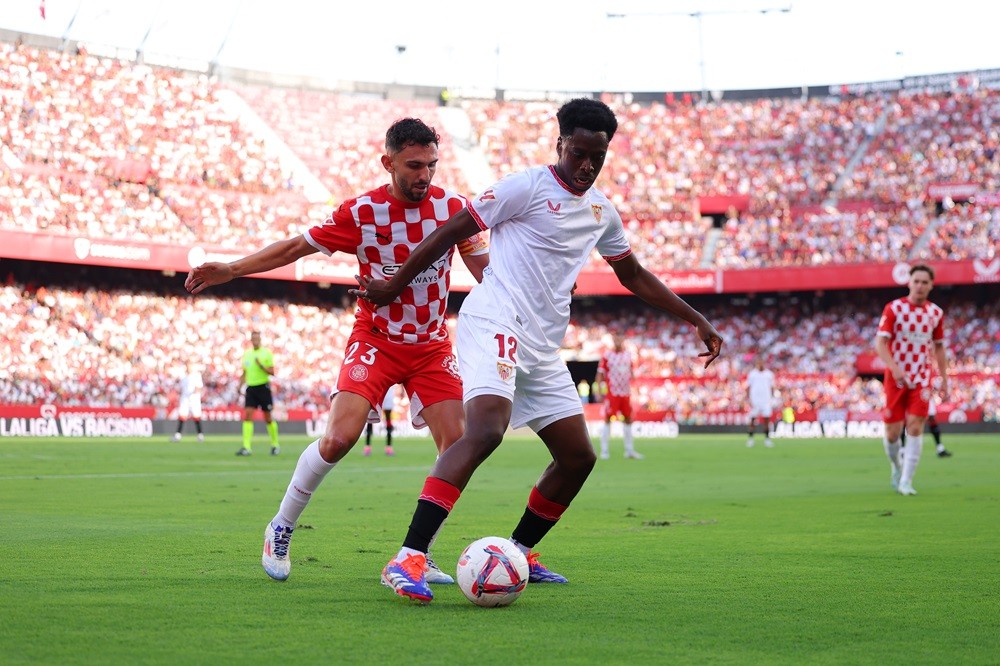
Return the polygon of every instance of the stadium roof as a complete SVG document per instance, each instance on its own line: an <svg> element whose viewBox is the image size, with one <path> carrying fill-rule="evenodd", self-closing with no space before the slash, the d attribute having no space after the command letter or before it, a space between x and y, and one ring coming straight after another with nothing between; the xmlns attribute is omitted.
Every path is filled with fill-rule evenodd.
<svg viewBox="0 0 1000 666"><path fill-rule="evenodd" d="M451 87L586 91L728 90L847 83L1000 67L1000 52L994 46L996 25L1000 25L1000 3L977 0L927 0L873 2L869 0L671 0L589 0L565 1L509 0L503 4L448 0L419 4L390 0L356 3L297 0L278 3L262 0L177 0L150 2L119 0L4 0L0 28L59 37L232 67L352 80Z"/></svg>

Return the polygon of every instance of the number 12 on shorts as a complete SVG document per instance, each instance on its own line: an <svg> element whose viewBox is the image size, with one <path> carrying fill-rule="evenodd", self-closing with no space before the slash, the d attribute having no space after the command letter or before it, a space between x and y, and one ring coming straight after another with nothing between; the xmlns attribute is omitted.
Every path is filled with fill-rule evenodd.
<svg viewBox="0 0 1000 666"><path fill-rule="evenodd" d="M498 358L508 360L512 363L516 364L516 359L517 341L515 337L511 336L506 336L502 333L499 333L494 336L498 344Z"/></svg>

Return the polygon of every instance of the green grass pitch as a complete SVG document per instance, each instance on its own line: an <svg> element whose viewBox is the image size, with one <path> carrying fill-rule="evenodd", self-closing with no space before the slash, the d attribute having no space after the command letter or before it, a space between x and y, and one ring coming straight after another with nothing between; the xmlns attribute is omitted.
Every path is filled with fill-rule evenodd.
<svg viewBox="0 0 1000 666"><path fill-rule="evenodd" d="M306 438L285 438L282 454L272 458L260 436L252 458L236 458L237 438L127 440L0 439L0 659L3 663L186 664L302 663L367 664L995 664L1000 662L1000 436L945 434L954 458L938 459L929 440L915 482L919 497L893 495L881 443L875 440L798 440L747 449L742 436L685 436L674 440L636 441L644 461L623 460L619 440L559 524L539 546L544 563L571 579L568 586L530 586L512 607L497 609L475 608L454 586L436 587L436 600L426 607L409 604L378 584L379 570L398 548L434 454L431 440L399 440L396 457L362 457L360 445L329 475L304 514L292 542L292 575L285 584L269 580L260 567L261 532L279 503ZM548 455L535 439L510 437L477 473L443 530L433 555L449 570L466 544L483 535L508 536Z"/></svg>

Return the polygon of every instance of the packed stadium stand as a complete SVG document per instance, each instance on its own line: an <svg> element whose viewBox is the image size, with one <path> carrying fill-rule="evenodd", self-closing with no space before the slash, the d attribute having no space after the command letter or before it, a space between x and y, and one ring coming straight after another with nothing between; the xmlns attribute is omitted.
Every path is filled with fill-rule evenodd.
<svg viewBox="0 0 1000 666"><path fill-rule="evenodd" d="M354 312L345 288L353 272L302 283L301 270L282 281L245 280L237 287L192 299L179 285L188 266L219 252L233 259L321 222L339 202L385 181L380 162L386 126L401 116L421 116L443 133L437 183L471 196L470 158L497 176L554 160L558 101L451 100L447 112L468 118L469 134L453 134L438 101L263 86L74 52L0 43L0 299L5 318L0 375L0 404L168 405L184 362L196 359L205 369L207 404L238 404L237 359L251 327L261 328L278 355L278 400L286 407L321 407L334 379ZM1000 293L1000 154L1000 91L958 76L952 89L756 99L687 104L668 98L642 103L609 96L621 124L599 184L617 204L643 265L665 275L684 269L739 276L748 269L827 267L832 280L796 292L796 272L775 288L715 286L692 296L728 340L725 356L707 372L699 371L692 336L676 322L619 297L599 279L578 298L564 352L570 362L596 359L610 333L625 333L639 351L639 401L649 411L670 410L682 422L699 423L705 413L743 411L743 378L756 353L765 353L779 377L782 400L804 410L824 407L877 411L881 392L857 359L871 351L880 306L903 291L884 282L850 285L855 291L826 291L857 268L927 260L969 271L935 294L946 307L954 381L951 405L1000 421ZM70 239L75 257L56 256L56 242ZM607 276L607 264L595 256L586 271ZM157 265L158 251L180 258Z"/></svg>
<svg viewBox="0 0 1000 666"><path fill-rule="evenodd" d="M263 330L277 357L276 390L285 408L322 409L337 374L342 351L353 324L354 306L344 289L288 288L277 282L266 288L246 280L228 290L233 295L189 297L178 280L148 272L127 288L119 286L123 271L99 268L81 269L42 264L47 279L40 282L37 263L9 262L0 300L9 321L0 352L9 362L0 371L0 404L38 404L137 406L168 405L188 361L204 368L207 407L238 404L239 360L251 329ZM699 414L739 412L743 409L743 379L760 353L776 371L783 402L803 410L821 406L875 411L879 395L868 379L858 378L855 357L871 348L880 307L892 295L876 291L859 297L855 294L756 299L752 302L704 296L695 301L727 340L726 355L706 371L697 362L698 346L688 327L659 312L638 310L635 300L618 298L579 302L564 347L567 360L594 360L608 347L610 334L622 334L637 351L638 404L651 411L670 410L683 422L698 422ZM950 290L945 306L950 314L949 347L953 375L969 380L953 382L952 405L968 410L986 407L989 419L1000 420L1000 304L978 289Z"/></svg>

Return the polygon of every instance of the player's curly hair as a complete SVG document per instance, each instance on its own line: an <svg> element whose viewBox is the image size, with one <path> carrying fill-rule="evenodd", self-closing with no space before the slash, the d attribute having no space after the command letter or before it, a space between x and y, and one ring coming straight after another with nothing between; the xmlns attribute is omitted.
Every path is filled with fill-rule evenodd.
<svg viewBox="0 0 1000 666"><path fill-rule="evenodd" d="M570 136L578 127L594 132L605 132L610 142L617 129L618 123L614 113L608 106L601 101L587 98L576 98L562 105L557 113L560 136Z"/></svg>
<svg viewBox="0 0 1000 666"><path fill-rule="evenodd" d="M410 145L426 146L431 144L439 145L440 136L435 129L425 124L422 120L415 118L405 118L395 121L389 128L386 134L385 145L387 153L392 154L397 153Z"/></svg>

